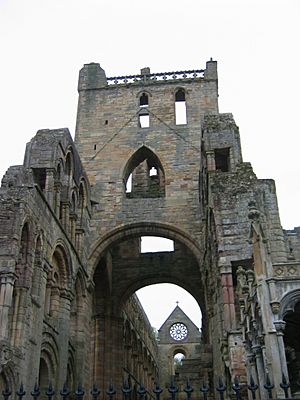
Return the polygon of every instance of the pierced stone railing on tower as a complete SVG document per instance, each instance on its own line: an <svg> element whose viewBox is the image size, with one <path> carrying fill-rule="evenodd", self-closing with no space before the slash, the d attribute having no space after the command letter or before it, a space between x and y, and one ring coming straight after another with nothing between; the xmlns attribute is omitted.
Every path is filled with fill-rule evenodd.
<svg viewBox="0 0 300 400"><path fill-rule="evenodd" d="M200 70L191 70L170 72L152 73L146 73L138 75L119 76L113 77L108 77L107 80L108 85L126 85L130 84L153 83L160 81L188 80L193 80L197 78L204 78L204 70L202 69Z"/></svg>

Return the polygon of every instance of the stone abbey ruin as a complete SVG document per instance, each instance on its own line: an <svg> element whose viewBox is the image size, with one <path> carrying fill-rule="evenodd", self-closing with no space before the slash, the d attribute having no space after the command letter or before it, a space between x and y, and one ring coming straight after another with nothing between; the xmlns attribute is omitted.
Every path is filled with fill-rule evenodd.
<svg viewBox="0 0 300 400"><path fill-rule="evenodd" d="M267 373L273 385L273 397L284 398L284 390L280 385L283 373L290 383L290 396L297 396L300 364L300 228L287 231L281 227L274 180L257 178L249 162L243 162L238 128L231 114L218 113L217 61L209 60L204 70L183 71L153 74L147 67L138 75L109 78L98 63L85 64L79 74L77 123L74 142L67 129L39 130L27 145L23 165L10 167L3 178L0 193L0 388L10 387L14 393L21 382L32 389L37 379L42 392L51 381L57 391L66 381L72 390L80 381L84 387L91 387L95 381L104 393L109 382L120 388L125 377L134 386L143 384L150 389L158 379L163 388L173 377L179 386L188 378L196 386L205 381L214 389L221 375L229 387L235 376L245 385L252 376L258 386L257 399L269 398L264 386ZM196 299L203 316L201 334L180 308L176 307L156 336L135 293L141 287L164 282L180 285ZM175 251L148 253L141 253L141 239L144 235L172 239ZM172 358L178 353L184 354L184 360L176 369Z"/></svg>

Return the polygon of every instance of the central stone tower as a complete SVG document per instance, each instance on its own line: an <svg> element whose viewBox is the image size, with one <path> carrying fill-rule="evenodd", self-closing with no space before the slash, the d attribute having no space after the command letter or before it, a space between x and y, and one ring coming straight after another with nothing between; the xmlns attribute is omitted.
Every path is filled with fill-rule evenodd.
<svg viewBox="0 0 300 400"><path fill-rule="evenodd" d="M78 89L79 97L75 143L91 186L93 209L91 224L89 258L89 274L95 278L95 313L96 325L94 341L101 346L101 340L111 341L112 350L102 360L95 353L96 376L107 373L112 374L107 365L116 365L122 359L121 334L120 311L128 298L138 289L152 283L168 282L177 284L189 291L197 300L203 314L202 341L213 345L216 359L221 359L221 346L218 337L222 336L222 327L219 320L217 304L223 302L218 293L221 276L217 274L218 264L214 222L209 210L207 170L230 173L242 162L238 130L230 114L220 115L218 109L218 92L217 61L210 60L206 65L206 69L165 73L151 73L149 68L143 68L139 75L108 78L98 63L86 64L80 72ZM174 240L175 248L173 253L140 254L140 238L147 235L164 237ZM225 323L232 328L234 321L234 307L232 294L226 305ZM231 274L225 285L232 288ZM106 326L113 330L109 336L104 331ZM218 362L220 373L224 373L222 365ZM238 365L236 373L243 373ZM105 367L103 362L109 359Z"/></svg>

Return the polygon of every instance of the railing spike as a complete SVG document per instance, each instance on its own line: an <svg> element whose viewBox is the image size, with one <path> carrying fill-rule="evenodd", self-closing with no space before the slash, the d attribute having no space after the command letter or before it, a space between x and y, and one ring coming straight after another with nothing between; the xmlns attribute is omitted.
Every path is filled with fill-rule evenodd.
<svg viewBox="0 0 300 400"><path fill-rule="evenodd" d="M128 379L125 379L123 383L123 387L121 389L123 393L124 399L127 400L128 400L129 396L132 391L132 389L129 384Z"/></svg>
<svg viewBox="0 0 300 400"><path fill-rule="evenodd" d="M156 396L156 400L160 400L160 396L163 391L163 389L161 389L161 388L158 381L156 382L155 383L155 388L154 386L153 392L154 392Z"/></svg>
<svg viewBox="0 0 300 400"><path fill-rule="evenodd" d="M84 391L81 383L79 383L77 388L75 392L75 396L76 400L82 400L85 393L85 391Z"/></svg>
<svg viewBox="0 0 300 400"><path fill-rule="evenodd" d="M48 388L47 388L45 393L48 398L48 400L51 400L54 395L55 395L55 391L53 389L52 384L53 383L49 382Z"/></svg>
<svg viewBox="0 0 300 400"><path fill-rule="evenodd" d="M140 400L143 400L146 393L147 392L143 384L144 383L141 383L139 389L138 388L137 392L139 395Z"/></svg>
<svg viewBox="0 0 300 400"><path fill-rule="evenodd" d="M98 397L101 391L99 390L101 389L98 389L95 383L94 383L92 388L90 392L91 396L92 396L93 400L97 400Z"/></svg>
<svg viewBox="0 0 300 400"><path fill-rule="evenodd" d="M3 389L2 394L4 398L4 400L8 400L12 392L11 391L8 386L9 385L6 385L4 391Z"/></svg>
<svg viewBox="0 0 300 400"><path fill-rule="evenodd" d="M60 392L60 396L61 395L63 400L67 400L67 399L70 394L70 392L67 386L67 382L65 382L63 386L63 388Z"/></svg>
<svg viewBox="0 0 300 400"><path fill-rule="evenodd" d="M234 381L232 385L232 389L233 389L236 395L236 399L239 400L241 400L241 394L240 396L241 387L238 376L235 376L234 379Z"/></svg>
<svg viewBox="0 0 300 400"><path fill-rule="evenodd" d="M114 395L116 394L116 392L113 386L112 382L111 381L107 390L106 391L107 396L108 394L109 400L112 400Z"/></svg>
<svg viewBox="0 0 300 400"><path fill-rule="evenodd" d="M226 385L223 382L220 376L219 378L219 384L217 388L215 389L219 392L220 396L220 400L224 400L224 393L226 389Z"/></svg>
<svg viewBox="0 0 300 400"><path fill-rule="evenodd" d="M19 400L23 400L22 399L25 395L26 393L23 386L23 384L21 381L20 387L17 391L16 393L19 399Z"/></svg>
<svg viewBox="0 0 300 400"><path fill-rule="evenodd" d="M31 392L31 396L32 396L34 400L37 400L40 395L39 385L38 384L36 380L33 391Z"/></svg>
<svg viewBox="0 0 300 400"><path fill-rule="evenodd" d="M171 395L171 399L174 400L175 400L176 394L178 391L178 387L175 385L174 378L172 377L170 386L169 386L168 390Z"/></svg>
<svg viewBox="0 0 300 400"><path fill-rule="evenodd" d="M256 384L255 383L252 375L250 375L250 381L248 385L247 386L250 391L251 391L252 399L252 400L256 400L256 390L258 389L258 385Z"/></svg>
<svg viewBox="0 0 300 400"><path fill-rule="evenodd" d="M185 389L184 387L184 391L187 395L187 399L189 400L191 397L191 395L194 390L190 384L189 379L187 379Z"/></svg>
<svg viewBox="0 0 300 400"><path fill-rule="evenodd" d="M207 396L209 391L209 386L205 383L207 382L203 381L202 386L200 388L200 392L203 393L203 399L206 400L207 400Z"/></svg>
<svg viewBox="0 0 300 400"><path fill-rule="evenodd" d="M284 373L282 371L282 382L280 383L280 387L284 390L285 396L285 398L288 398L289 396L289 392L290 384L287 380Z"/></svg>
<svg viewBox="0 0 300 400"><path fill-rule="evenodd" d="M269 399L272 399L272 390L274 387L275 386L271 383L270 378L268 372L266 375L266 383L264 384L264 388L266 389L268 393Z"/></svg>

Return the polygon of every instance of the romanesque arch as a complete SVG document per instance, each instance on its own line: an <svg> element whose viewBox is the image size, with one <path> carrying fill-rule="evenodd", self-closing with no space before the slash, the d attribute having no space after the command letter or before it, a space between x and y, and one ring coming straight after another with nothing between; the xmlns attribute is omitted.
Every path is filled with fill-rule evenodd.
<svg viewBox="0 0 300 400"><path fill-rule="evenodd" d="M203 260L203 255L197 242L185 231L171 224L167 224L148 222L144 222L142 223L134 223L118 227L102 237L91 247L91 251L89 259L89 264L93 270L90 271L92 275L98 262L103 252L105 252L109 246L120 241L135 237L146 236L158 236L167 238L175 241L179 241L185 245L194 255L200 264Z"/></svg>
<svg viewBox="0 0 300 400"><path fill-rule="evenodd" d="M94 304L93 308L94 332L102 340L98 342L99 347L103 347L103 352L109 341L116 354L105 354L101 357L112 365L118 362L123 365L131 366L133 373L143 377L147 370L154 371L151 365L147 366L147 356L139 338L134 339L134 333L132 339L130 361L124 347L128 341L128 327L125 339L122 316L128 300L138 289L151 284L166 282L177 284L192 294L205 313L205 301L202 277L200 271L202 255L195 241L185 232L173 226L165 224L145 223L132 224L116 229L95 244L90 257L91 274L94 282ZM157 253L140 253L140 236L155 236L164 237L174 240L174 251ZM94 362L99 365L97 374L106 376L106 367L96 354ZM135 353L139 366L131 363ZM95 336L92 342L98 341ZM145 363L144 368L140 366Z"/></svg>
<svg viewBox="0 0 300 400"><path fill-rule="evenodd" d="M300 321L300 289L295 289L284 295L281 301L280 314L281 317L284 322L282 324L284 336L283 335L285 352L290 384L291 384L291 390L292 394L298 391L298 383L300 372L300 341L299 337Z"/></svg>

